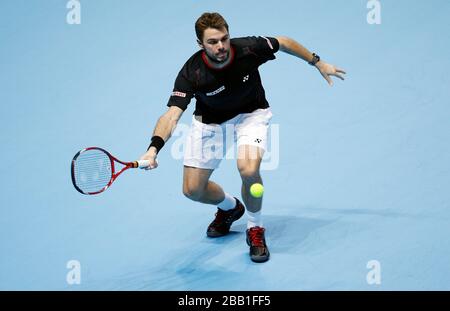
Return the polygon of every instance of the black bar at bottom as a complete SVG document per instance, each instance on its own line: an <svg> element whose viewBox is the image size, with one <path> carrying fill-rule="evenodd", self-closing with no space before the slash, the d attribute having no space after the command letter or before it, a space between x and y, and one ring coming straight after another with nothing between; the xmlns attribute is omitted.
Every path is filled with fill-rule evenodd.
<svg viewBox="0 0 450 311"><path fill-rule="evenodd" d="M41 292L33 291L26 292L12 291L0 293L0 298L3 304L10 302L16 307L24 303L36 307L40 305L71 308L83 308L87 307L86 301L98 303L103 306L124 307L128 308L134 305L147 306L146 310L194 310L198 311L203 310L302 310L306 307L328 307L332 310L338 307L353 308L360 310L367 310L377 308L385 308L393 303L397 303L404 307L417 307L450 306L450 292L383 291L335 292L325 291L321 292L303 291L228 291L221 292L215 291L145 291L141 292L121 291L97 291L57 292L45 291Z"/></svg>

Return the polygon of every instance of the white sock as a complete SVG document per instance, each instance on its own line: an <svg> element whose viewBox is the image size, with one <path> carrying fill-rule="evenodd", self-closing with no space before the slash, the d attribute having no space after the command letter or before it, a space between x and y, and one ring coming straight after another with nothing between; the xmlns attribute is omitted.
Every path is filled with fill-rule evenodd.
<svg viewBox="0 0 450 311"><path fill-rule="evenodd" d="M261 210L255 213L254 213L247 211L246 212L248 217L247 228L247 229L258 226L258 227L262 227L262 223Z"/></svg>
<svg viewBox="0 0 450 311"><path fill-rule="evenodd" d="M235 198L231 196L227 193L225 191L225 199L221 202L218 205L219 208L224 211L227 211L232 209L235 208L237 203Z"/></svg>

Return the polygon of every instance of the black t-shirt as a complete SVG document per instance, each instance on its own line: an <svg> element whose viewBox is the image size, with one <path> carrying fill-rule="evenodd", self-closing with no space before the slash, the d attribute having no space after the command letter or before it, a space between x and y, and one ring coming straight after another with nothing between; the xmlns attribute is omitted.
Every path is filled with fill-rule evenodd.
<svg viewBox="0 0 450 311"><path fill-rule="evenodd" d="M265 108L269 107L261 81L258 67L269 60L275 59L274 53L278 51L279 45L277 38L261 37L247 37L231 39L231 62L222 69L214 69L205 61L206 55L203 49L194 54L185 64L177 76L172 94L167 106L176 106L185 110L193 97L197 98L194 114L201 117L203 123L213 123L220 124L232 118L241 113L248 113L260 108Z"/></svg>

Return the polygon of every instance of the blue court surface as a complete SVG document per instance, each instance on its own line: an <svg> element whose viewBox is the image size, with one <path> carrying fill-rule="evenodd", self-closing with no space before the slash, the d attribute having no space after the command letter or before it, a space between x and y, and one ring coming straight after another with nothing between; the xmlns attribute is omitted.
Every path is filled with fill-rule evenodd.
<svg viewBox="0 0 450 311"><path fill-rule="evenodd" d="M80 24L69 24L73 0L4 0L0 2L0 101L1 105L0 290L438 290L450 290L450 110L449 101L450 43L448 39L450 6L449 0L420 1L384 0L377 16L376 1L356 0L325 1L207 1L81 0ZM70 164L75 152L87 146L103 147L119 158L128 161L138 159L147 147L156 121L165 110L177 74L186 60L198 50L193 23L204 12L219 11L229 21L231 37L252 35L292 37L325 60L347 70L346 80L329 87L317 70L299 59L278 51L276 59L259 67L273 114L270 145L264 161L262 175L265 186L263 216L271 259L266 264L251 263L245 241L246 217L233 224L231 235L218 239L207 239L205 232L217 209L191 201L182 195L182 160L183 136L190 125L194 100L183 116L176 131L159 156L159 169L126 171L106 192L96 196L84 196L74 190L70 177ZM240 178L233 155L211 177L229 193L240 197Z"/></svg>

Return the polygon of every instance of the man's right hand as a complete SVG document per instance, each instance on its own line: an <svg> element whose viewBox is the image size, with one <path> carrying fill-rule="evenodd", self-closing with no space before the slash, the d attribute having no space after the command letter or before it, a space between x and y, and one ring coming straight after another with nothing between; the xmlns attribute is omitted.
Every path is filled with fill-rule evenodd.
<svg viewBox="0 0 450 311"><path fill-rule="evenodd" d="M140 160L147 160L149 161L149 165L143 169L147 170L151 170L156 168L158 167L157 156L156 148L155 147L151 147L145 154L141 156Z"/></svg>

